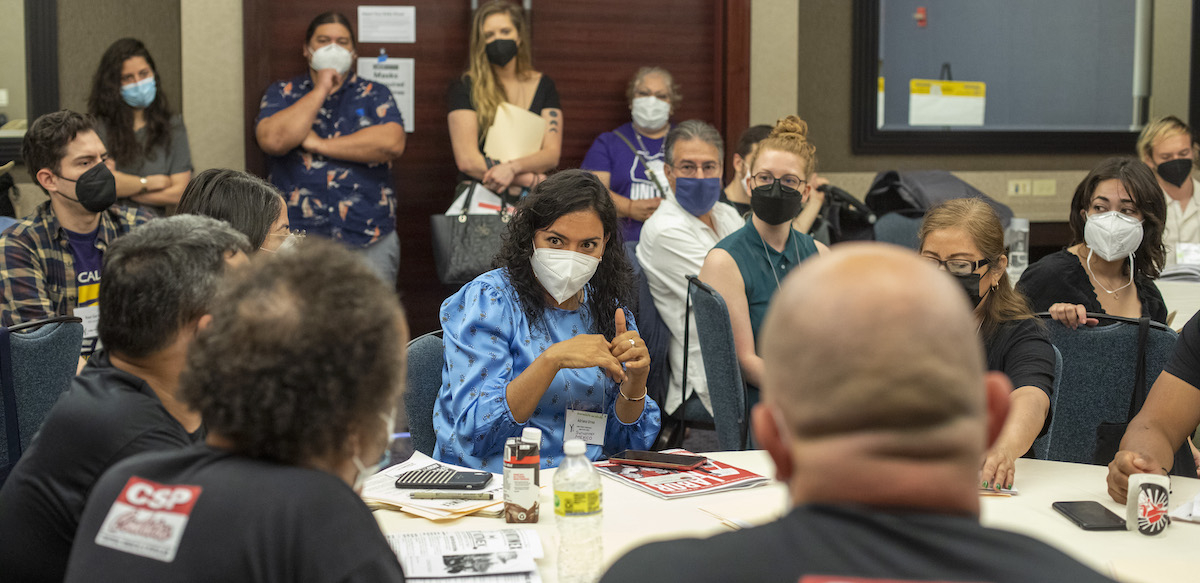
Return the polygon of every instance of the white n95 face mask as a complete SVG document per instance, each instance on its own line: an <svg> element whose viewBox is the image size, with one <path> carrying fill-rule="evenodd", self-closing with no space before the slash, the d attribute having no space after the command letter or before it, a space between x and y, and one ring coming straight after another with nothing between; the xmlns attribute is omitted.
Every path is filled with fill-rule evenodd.
<svg viewBox="0 0 1200 583"><path fill-rule="evenodd" d="M333 69L337 71L338 75L344 75L350 68L352 61L352 53L348 50L335 43L330 43L311 52L310 66L314 70L319 71L323 69Z"/></svg>
<svg viewBox="0 0 1200 583"><path fill-rule="evenodd" d="M632 117L635 124L644 129L653 131L658 130L667 124L671 108L670 104L652 96L636 97L632 103Z"/></svg>
<svg viewBox="0 0 1200 583"><path fill-rule="evenodd" d="M1142 223L1134 218L1116 211L1110 211L1089 216L1085 225L1084 239L1088 247L1106 261L1114 261L1126 258L1137 250L1143 238L1143 230Z"/></svg>
<svg viewBox="0 0 1200 583"><path fill-rule="evenodd" d="M567 250L543 248L536 248L531 258L531 262L535 276L544 289L560 304L576 295L593 276L600 262L598 258Z"/></svg>

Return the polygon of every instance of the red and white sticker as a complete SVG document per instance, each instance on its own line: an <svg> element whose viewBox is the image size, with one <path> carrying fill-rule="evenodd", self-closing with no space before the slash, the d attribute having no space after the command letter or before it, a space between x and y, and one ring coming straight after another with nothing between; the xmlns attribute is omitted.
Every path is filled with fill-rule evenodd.
<svg viewBox="0 0 1200 583"><path fill-rule="evenodd" d="M112 506L94 541L98 545L165 562L173 562L194 505L202 490L199 486L161 484L133 476L129 480Z"/></svg>

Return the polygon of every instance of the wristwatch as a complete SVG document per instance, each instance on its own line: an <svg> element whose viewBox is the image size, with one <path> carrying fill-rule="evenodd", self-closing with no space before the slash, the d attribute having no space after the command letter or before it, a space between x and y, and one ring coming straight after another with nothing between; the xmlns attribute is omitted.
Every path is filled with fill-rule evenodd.
<svg viewBox="0 0 1200 583"><path fill-rule="evenodd" d="M139 180L141 184L141 189L140 193L146 193L148 190L148 186L147 188L148 181L146 177L140 177Z"/></svg>

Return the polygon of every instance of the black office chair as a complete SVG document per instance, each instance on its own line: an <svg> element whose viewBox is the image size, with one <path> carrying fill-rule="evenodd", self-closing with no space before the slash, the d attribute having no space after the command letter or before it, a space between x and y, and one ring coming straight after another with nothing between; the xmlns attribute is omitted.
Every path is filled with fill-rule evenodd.
<svg viewBox="0 0 1200 583"><path fill-rule="evenodd" d="M0 485L4 482L11 470L32 441L52 407L67 389L76 373L84 331L81 318L69 316L58 316L0 329L0 391L2 395L2 416L4 429L0 434Z"/></svg>
<svg viewBox="0 0 1200 583"><path fill-rule="evenodd" d="M444 364L444 347L441 329L417 337L409 342L407 348L407 388L404 398L413 449L432 456L436 441L432 418L435 405L442 381L442 371Z"/></svg>
<svg viewBox="0 0 1200 583"><path fill-rule="evenodd" d="M1046 444L1046 459L1079 463L1108 464L1125 427L1142 406L1149 391L1171 355L1178 336L1170 327L1146 319L1145 339L1140 338L1142 330L1140 320L1089 312L1086 317L1099 319L1104 324L1093 327L1081 326L1074 331L1049 318L1046 312L1037 315L1046 319L1051 342L1061 353L1063 360L1062 380L1054 396L1053 411ZM1185 443L1176 454L1172 474L1195 478L1195 463ZM1109 452L1103 452L1101 434L1108 434Z"/></svg>
<svg viewBox="0 0 1200 583"><path fill-rule="evenodd" d="M692 274L686 277L689 285L688 294L690 308L694 310L698 336L713 413L713 420L720 448L724 450L746 450L748 424L746 386L742 377L733 338L730 316L726 305L719 293Z"/></svg>

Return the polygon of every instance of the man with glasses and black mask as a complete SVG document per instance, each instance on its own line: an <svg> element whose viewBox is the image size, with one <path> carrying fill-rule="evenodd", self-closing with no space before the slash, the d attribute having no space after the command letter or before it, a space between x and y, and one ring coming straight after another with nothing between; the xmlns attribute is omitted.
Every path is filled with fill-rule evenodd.
<svg viewBox="0 0 1200 583"><path fill-rule="evenodd" d="M84 319L85 333L82 354L86 356L96 349L96 327L99 313L98 298L103 254L113 240L152 218L147 212L132 208L114 207L116 188L106 148L94 130L94 119L67 109L38 117L27 131L22 146L22 156L32 178L50 197L35 212L12 227L0 239L0 324L5 326L57 316L74 315Z"/></svg>
<svg viewBox="0 0 1200 583"><path fill-rule="evenodd" d="M637 250L637 258L647 278L655 305L671 334L669 354L671 377L663 409L685 419L703 419L713 413L693 319L684 327L685 301L688 288L687 276L699 273L705 257L718 242L741 227L744 223L733 206L717 202L722 190L723 139L714 127L698 120L687 120L668 132L664 145L665 173L672 193L644 224ZM691 334L687 362L687 395L683 394L684 334Z"/></svg>
<svg viewBox="0 0 1200 583"><path fill-rule="evenodd" d="M1189 126L1176 116L1167 116L1145 126L1137 143L1137 153L1141 160L1154 171L1159 185L1164 193L1167 210L1162 243L1167 247L1166 266L1182 263L1200 264L1200 210L1191 202L1200 182L1191 175L1195 162L1197 148Z"/></svg>

